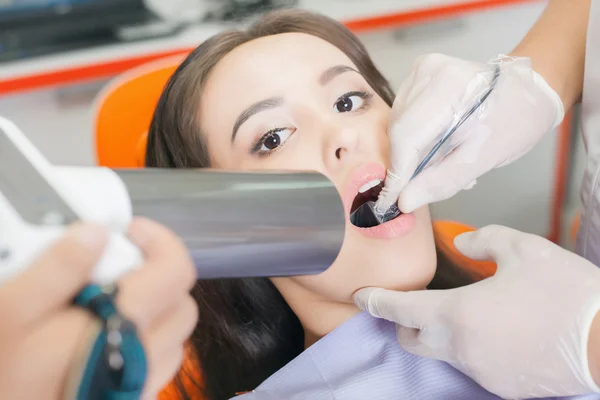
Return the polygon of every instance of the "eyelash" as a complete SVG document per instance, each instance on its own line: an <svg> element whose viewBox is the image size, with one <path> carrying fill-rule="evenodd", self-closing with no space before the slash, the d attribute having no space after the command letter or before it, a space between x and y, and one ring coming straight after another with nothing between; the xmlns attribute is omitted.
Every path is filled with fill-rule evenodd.
<svg viewBox="0 0 600 400"><path fill-rule="evenodd" d="M261 136L261 137L255 144L251 150L251 155L256 155L263 157L270 155L282 148L287 142L287 140L275 149L266 151L260 149L267 140L273 135L280 132L284 131L290 128L280 127L277 128L271 129ZM364 109L370 105L369 100L373 98L373 94L365 91L351 91L344 94L336 99L334 106L339 102L350 97L357 96L364 100L359 109L350 111L347 112L355 112Z"/></svg>
<svg viewBox="0 0 600 400"><path fill-rule="evenodd" d="M273 135L289 128L280 127L279 128L275 128L268 131L259 139L251 150L251 154L261 156L261 157L269 155L281 148L283 144L279 146L273 150L265 151L261 150L261 148L267 140Z"/></svg>

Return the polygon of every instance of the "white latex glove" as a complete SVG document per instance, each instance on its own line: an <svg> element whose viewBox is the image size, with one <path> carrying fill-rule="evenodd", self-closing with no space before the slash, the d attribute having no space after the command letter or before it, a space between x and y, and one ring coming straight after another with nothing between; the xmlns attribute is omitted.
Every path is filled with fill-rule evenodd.
<svg viewBox="0 0 600 400"><path fill-rule="evenodd" d="M588 362L587 349L590 326L600 307L600 270L590 262L553 244L543 238L499 226L489 226L472 233L465 233L456 238L455 245L465 256L478 260L495 260L498 265L497 274L487 279L458 289L399 292L369 288L358 291L355 295L357 306L375 316L397 323L397 337L401 346L412 353L445 361L472 378L486 389L504 398L523 398L561 396L600 391L592 378Z"/></svg>
<svg viewBox="0 0 600 400"><path fill-rule="evenodd" d="M395 99L388 128L391 148L391 165L376 206L377 211L387 210L397 199L399 208L404 212L411 212L423 205L447 199L464 189L471 188L479 177L492 169L515 161L536 145L543 136L559 124L564 117L564 108L561 99L539 74L532 70L529 58L515 58L502 56L485 64L468 61L439 54L423 55L417 60L409 77L401 86ZM418 165L452 123L472 107L490 85L496 65L500 65L500 73L495 88L479 108L456 131L423 171L408 183Z"/></svg>

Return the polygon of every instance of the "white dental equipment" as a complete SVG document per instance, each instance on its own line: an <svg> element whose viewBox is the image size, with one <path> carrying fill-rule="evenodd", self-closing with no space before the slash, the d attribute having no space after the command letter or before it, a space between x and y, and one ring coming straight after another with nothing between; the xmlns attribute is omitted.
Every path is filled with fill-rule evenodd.
<svg viewBox="0 0 600 400"><path fill-rule="evenodd" d="M0 284L30 264L39 253L60 237L68 224L78 220L100 222L111 231L109 246L92 276L92 282L109 283L141 264L142 254L124 235L133 215L149 217L169 227L183 239L194 259L200 279L317 274L326 270L337 257L343 241L346 220L341 200L333 184L321 174L280 171L276 172L232 172L207 169L134 169L114 170L102 167L69 167L52 165L12 122L0 117Z"/></svg>

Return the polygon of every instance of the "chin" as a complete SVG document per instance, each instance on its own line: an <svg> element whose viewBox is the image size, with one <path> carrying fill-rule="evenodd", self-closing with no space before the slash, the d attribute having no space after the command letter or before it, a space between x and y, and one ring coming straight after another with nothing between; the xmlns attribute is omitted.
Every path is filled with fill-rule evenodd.
<svg viewBox="0 0 600 400"><path fill-rule="evenodd" d="M435 273L437 261L432 227L428 209L425 207L415 212L416 222L410 233L393 239L377 239L366 237L353 229L346 232L346 237L340 254L333 265L323 273L315 276L294 277L294 280L305 289L326 300L347 303L351 303L353 294L358 290L365 287L379 287L387 289L404 291L424 289L431 281Z"/></svg>
<svg viewBox="0 0 600 400"><path fill-rule="evenodd" d="M368 269L362 268L355 272L364 281L360 283L360 287L373 286L393 290L399 290L403 291L424 289L432 280L436 270L437 260L433 229L428 207L422 207L414 212L415 222L413 227L409 233L400 237L384 240L361 239L355 248L362 248L364 252L354 251L352 256L369 267Z"/></svg>
<svg viewBox="0 0 600 400"><path fill-rule="evenodd" d="M399 291L408 291L423 290L429 285L433 278L436 270L436 261L434 260L431 262L425 262L420 265L420 269L409 276L405 275L396 279L383 279L380 285L370 285L373 286L380 287L385 289Z"/></svg>
<svg viewBox="0 0 600 400"><path fill-rule="evenodd" d="M388 258L383 255L375 258L371 260L372 270L367 276L363 276L362 281L355 290L365 287L380 287L386 289L400 291L409 291L425 289L432 280L436 270L437 260L435 247L431 246L426 252L412 253L410 254L398 255L396 259Z"/></svg>

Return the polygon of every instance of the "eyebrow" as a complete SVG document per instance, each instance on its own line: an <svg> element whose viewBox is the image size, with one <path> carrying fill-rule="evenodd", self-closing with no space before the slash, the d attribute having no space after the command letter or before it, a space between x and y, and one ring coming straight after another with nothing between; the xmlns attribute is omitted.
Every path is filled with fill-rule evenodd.
<svg viewBox="0 0 600 400"><path fill-rule="evenodd" d="M233 143L235 139L240 126L255 114L266 110L278 107L282 105L284 101L283 97L273 97L256 102L244 110L238 117L234 125L231 138L231 142Z"/></svg>
<svg viewBox="0 0 600 400"><path fill-rule="evenodd" d="M231 140L231 144L235 141L238 131L241 125L254 115L260 112L279 107L284 103L283 97L273 97L259 101L253 104L240 113L240 114L236 120L232 131ZM342 65L336 65L325 70L321 75L319 79L319 85L324 86L336 77L346 72L354 72L360 74L360 72L350 66Z"/></svg>
<svg viewBox="0 0 600 400"><path fill-rule="evenodd" d="M331 67L324 71L319 79L320 85L324 86L336 77L346 72L355 72L361 74L357 70L351 67L344 65L337 65L332 67Z"/></svg>

